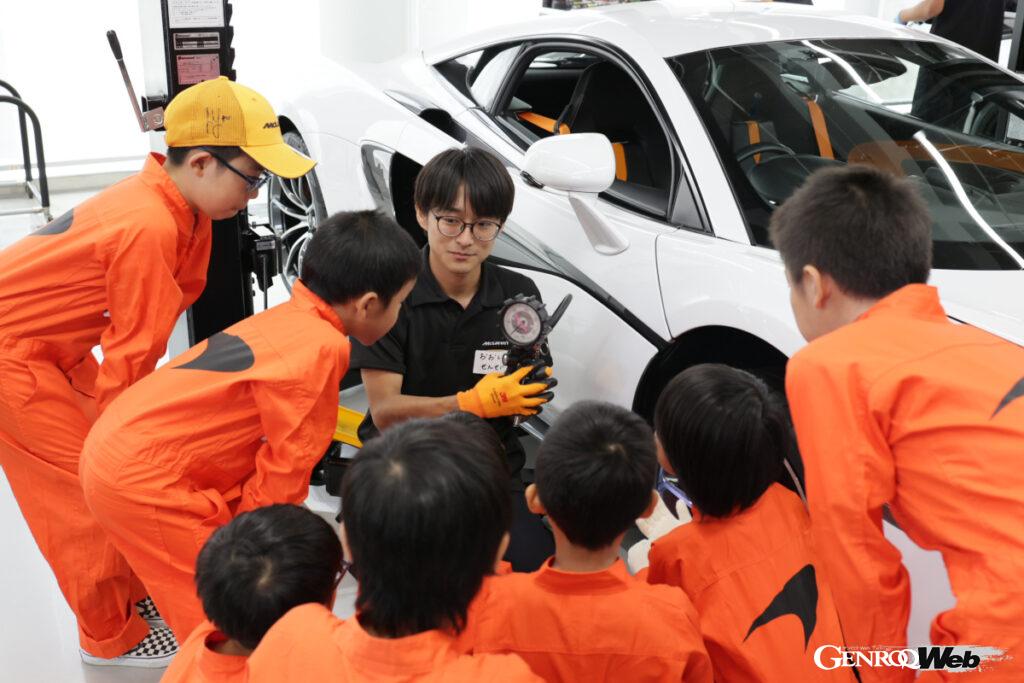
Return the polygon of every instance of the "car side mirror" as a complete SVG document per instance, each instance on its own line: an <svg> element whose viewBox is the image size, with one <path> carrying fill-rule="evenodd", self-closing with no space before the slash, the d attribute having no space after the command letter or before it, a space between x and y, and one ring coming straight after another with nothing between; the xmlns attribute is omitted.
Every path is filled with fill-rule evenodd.
<svg viewBox="0 0 1024 683"><path fill-rule="evenodd" d="M535 183L554 189L569 192L600 193L608 189L614 181L616 165L612 146L604 135L597 133L578 133L546 137L532 144L525 155L523 172Z"/></svg>
<svg viewBox="0 0 1024 683"><path fill-rule="evenodd" d="M537 141L527 150L524 160L522 175L525 181L534 186L565 193L593 248L601 254L612 255L625 251L629 246L629 241L616 226L607 219L597 201L597 195L610 187L616 178L616 159L611 143L602 133L578 133L552 136Z"/></svg>

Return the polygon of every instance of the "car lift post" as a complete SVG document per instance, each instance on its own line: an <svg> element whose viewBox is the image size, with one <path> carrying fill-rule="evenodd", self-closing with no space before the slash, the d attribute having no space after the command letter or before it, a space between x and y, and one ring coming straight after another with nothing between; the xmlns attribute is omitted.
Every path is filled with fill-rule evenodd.
<svg viewBox="0 0 1024 683"><path fill-rule="evenodd" d="M233 39L233 29L230 24L232 6L230 0L138 0L144 54L145 94L142 98L142 111L166 106L177 93L195 83L222 75L235 80ZM234 218L212 222L213 240L205 290L176 327L168 346L172 356L253 313L252 276L243 236L248 230L247 214L243 211ZM162 152L165 148L161 129L150 136L151 148Z"/></svg>

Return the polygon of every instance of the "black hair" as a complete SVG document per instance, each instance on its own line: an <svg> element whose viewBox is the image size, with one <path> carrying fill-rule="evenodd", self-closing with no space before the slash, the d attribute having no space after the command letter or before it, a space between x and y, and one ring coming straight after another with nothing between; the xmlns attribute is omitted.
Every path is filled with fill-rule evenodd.
<svg viewBox="0 0 1024 683"><path fill-rule="evenodd" d="M361 625L385 637L401 637L435 629L463 630L469 605L477 593L486 574L491 574L504 535L510 529L511 511L507 472L499 460L482 454L471 429L450 419L415 420L390 428L364 446L348 468L342 486L344 527L352 562L358 569L359 583L356 610Z"/></svg>
<svg viewBox="0 0 1024 683"><path fill-rule="evenodd" d="M653 434L644 419L627 409L605 402L583 401L575 404L558 417L547 433L538 451L535 469L537 493L548 515L574 545L596 550L606 547L629 528L650 504L658 470Z"/></svg>
<svg viewBox="0 0 1024 683"><path fill-rule="evenodd" d="M441 419L467 426L472 432L477 446L481 452L490 454L502 463L502 467L507 467L506 450L503 441L494 428L488 421L472 413L464 411L453 411L444 415Z"/></svg>
<svg viewBox="0 0 1024 683"><path fill-rule="evenodd" d="M802 187L773 214L770 225L770 237L781 256L791 279L798 284L801 280L804 266L810 265L833 278L842 290L851 295L873 299L882 298L908 284L927 282L931 266L932 252L931 219L925 204L910 181L863 164L820 170L811 175Z"/></svg>
<svg viewBox="0 0 1024 683"><path fill-rule="evenodd" d="M508 171L502 163L491 153L479 148L464 147L446 150L433 157L420 171L415 182L414 199L417 209L424 213L434 210L452 209L457 202L460 188L465 187L465 197L477 217L484 218L495 218L504 223L513 208L515 189Z"/></svg>
<svg viewBox="0 0 1024 683"><path fill-rule="evenodd" d="M413 240L393 219L378 211L365 210L361 211L335 213L315 229L305 250L299 279L315 294L330 304L339 304L371 292L376 293L386 307L392 298L409 282L417 277L421 269L421 255Z"/></svg>
<svg viewBox="0 0 1024 683"><path fill-rule="evenodd" d="M173 166L180 166L184 164L189 154L194 150L205 151L205 147L213 147L220 156L226 161L229 162L245 154L239 146L185 146L183 147L174 147L168 148L166 155L168 163Z"/></svg>
<svg viewBox="0 0 1024 683"><path fill-rule="evenodd" d="M334 593L342 563L342 550L338 536L329 523L308 509L296 505L276 504L241 514L212 534L198 555L195 574L197 592L207 616L224 634L249 649L255 648L270 627L293 607L307 603L328 604Z"/></svg>
<svg viewBox="0 0 1024 683"><path fill-rule="evenodd" d="M659 398L655 410L655 430L662 447L684 490L701 513L710 517L727 517L752 506L782 473L784 459L791 459L797 451L787 408L782 399L760 379L746 371L719 364L699 364L686 369L671 380Z"/></svg>

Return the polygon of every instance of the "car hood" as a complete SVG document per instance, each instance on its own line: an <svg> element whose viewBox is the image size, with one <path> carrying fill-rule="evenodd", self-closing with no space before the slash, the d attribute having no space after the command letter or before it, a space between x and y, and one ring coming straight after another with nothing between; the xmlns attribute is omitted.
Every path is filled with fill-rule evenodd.
<svg viewBox="0 0 1024 683"><path fill-rule="evenodd" d="M957 320L983 329L1020 345L1024 345L1024 271L975 271L933 270L930 283L938 287L942 302L948 315Z"/></svg>

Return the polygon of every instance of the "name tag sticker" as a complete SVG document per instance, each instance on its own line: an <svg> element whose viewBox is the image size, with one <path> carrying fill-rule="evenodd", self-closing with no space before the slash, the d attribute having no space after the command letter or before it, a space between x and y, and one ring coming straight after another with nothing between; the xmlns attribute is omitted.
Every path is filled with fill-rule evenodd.
<svg viewBox="0 0 1024 683"><path fill-rule="evenodd" d="M473 374L484 375L496 372L504 373L506 369L505 357L506 355L506 350L476 350L474 358Z"/></svg>

